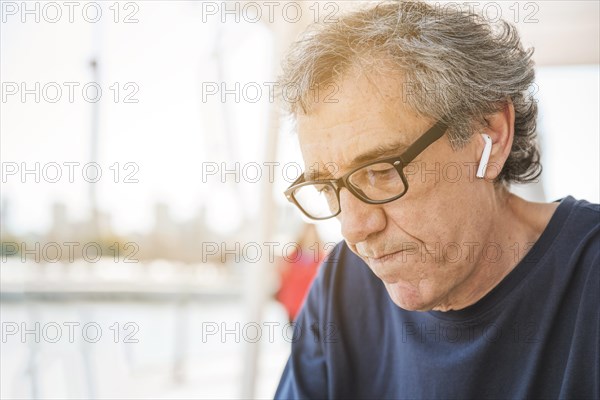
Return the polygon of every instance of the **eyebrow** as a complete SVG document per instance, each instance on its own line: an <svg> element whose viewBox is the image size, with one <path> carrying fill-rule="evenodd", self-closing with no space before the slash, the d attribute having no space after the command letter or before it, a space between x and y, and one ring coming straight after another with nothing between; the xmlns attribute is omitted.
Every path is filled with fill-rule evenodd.
<svg viewBox="0 0 600 400"><path fill-rule="evenodd" d="M382 145L380 145L372 149L360 154L353 159L346 167L347 171L360 165L377 159L395 155L399 155L405 151L409 146L405 143L401 141ZM333 177L330 171L325 167L316 171L312 168L305 172L305 181L314 180L332 179ZM333 163L327 163L326 166Z"/></svg>

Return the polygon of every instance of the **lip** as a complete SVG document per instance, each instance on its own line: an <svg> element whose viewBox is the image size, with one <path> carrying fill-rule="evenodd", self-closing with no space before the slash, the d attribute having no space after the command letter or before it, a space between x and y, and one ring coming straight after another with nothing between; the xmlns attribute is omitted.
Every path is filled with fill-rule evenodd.
<svg viewBox="0 0 600 400"><path fill-rule="evenodd" d="M372 271L382 280L387 283L391 284L398 281L400 279L400 275L402 268L399 268L402 260L404 250L400 250L398 251L386 254L379 257L370 257L368 260L368 264Z"/></svg>
<svg viewBox="0 0 600 400"><path fill-rule="evenodd" d="M397 256L401 254L405 250L401 250L394 252L383 255L379 257L369 257L370 259L371 260L377 263L383 263L389 261L393 259Z"/></svg>

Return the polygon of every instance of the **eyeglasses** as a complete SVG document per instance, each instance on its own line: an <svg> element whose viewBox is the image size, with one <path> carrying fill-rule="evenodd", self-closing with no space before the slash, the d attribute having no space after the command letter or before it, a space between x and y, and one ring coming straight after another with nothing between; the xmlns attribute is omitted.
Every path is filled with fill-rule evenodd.
<svg viewBox="0 0 600 400"><path fill-rule="evenodd" d="M448 126L441 119L422 135L407 149L401 155L370 161L356 167L338 179L329 179L305 181L303 173L284 193L287 199L294 204L309 218L315 220L325 220L336 216L341 212L340 199L340 190L345 187L357 198L368 204L384 204L395 200L403 196L408 191L408 183L403 169L429 146L443 136Z"/></svg>

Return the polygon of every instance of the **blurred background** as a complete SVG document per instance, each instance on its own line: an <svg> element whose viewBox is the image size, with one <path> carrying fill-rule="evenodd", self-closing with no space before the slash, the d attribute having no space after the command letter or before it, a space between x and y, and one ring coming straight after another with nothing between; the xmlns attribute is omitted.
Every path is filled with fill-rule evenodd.
<svg viewBox="0 0 600 400"><path fill-rule="evenodd" d="M333 20L343 11L367 2L300 1L292 2L202 1L2 2L1 6L0 45L1 214L0 315L2 334L0 357L0 398L272 398L293 340L291 323L320 259L342 238L336 220L310 226L285 200L282 191L298 176L303 166L291 121L284 117L273 95L282 54L302 30L315 20ZM518 25L525 45L536 48L537 84L529 89L540 105L539 135L544 171L539 182L513 189L531 200L552 201L568 195L600 202L599 117L599 3L595 1L518 1L512 2L434 2L441 7L470 7L494 21L500 18Z"/></svg>

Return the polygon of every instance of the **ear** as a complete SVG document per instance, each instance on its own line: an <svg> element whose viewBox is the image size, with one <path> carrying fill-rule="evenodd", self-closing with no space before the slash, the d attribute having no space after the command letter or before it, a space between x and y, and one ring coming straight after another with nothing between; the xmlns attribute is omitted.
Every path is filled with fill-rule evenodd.
<svg viewBox="0 0 600 400"><path fill-rule="evenodd" d="M511 151L514 137L514 125L515 117L514 106L511 100L509 99L502 110L490 115L486 117L487 127L484 127L482 132L488 134L492 140L492 147L487 169L485 173L485 179L491 181L495 180L499 175ZM483 151L484 142L481 138L481 151Z"/></svg>

